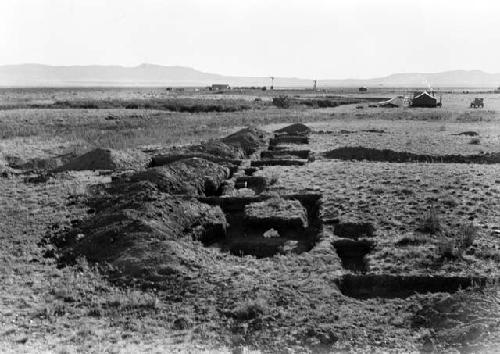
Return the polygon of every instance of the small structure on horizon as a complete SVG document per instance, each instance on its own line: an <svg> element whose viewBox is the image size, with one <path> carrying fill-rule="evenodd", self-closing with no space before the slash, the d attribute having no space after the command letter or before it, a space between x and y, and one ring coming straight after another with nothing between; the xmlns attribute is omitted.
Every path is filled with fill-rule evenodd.
<svg viewBox="0 0 500 354"><path fill-rule="evenodd" d="M424 91L422 92L418 92L414 93L414 94L411 104L412 107L432 107L430 108L441 106L441 101L438 102L438 99L435 97L433 91L431 95L428 91Z"/></svg>
<svg viewBox="0 0 500 354"><path fill-rule="evenodd" d="M212 84L211 89L213 91L230 90L230 88L229 84Z"/></svg>
<svg viewBox="0 0 500 354"><path fill-rule="evenodd" d="M359 92L366 92L368 90L367 87L361 87L357 90L359 90Z"/></svg>

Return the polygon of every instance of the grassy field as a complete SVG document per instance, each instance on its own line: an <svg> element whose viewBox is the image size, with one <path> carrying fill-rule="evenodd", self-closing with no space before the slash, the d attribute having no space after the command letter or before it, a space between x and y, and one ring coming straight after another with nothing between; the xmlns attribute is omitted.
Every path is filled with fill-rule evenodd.
<svg viewBox="0 0 500 354"><path fill-rule="evenodd" d="M253 352L410 352L427 351L496 353L500 348L500 297L498 285L500 258L500 165L345 161L327 159L323 153L341 147L363 147L435 155L477 155L500 152L500 95L485 94L485 109L468 109L474 94L443 92L443 108L373 108L364 103L317 109L299 104L283 110L272 105L273 95L285 94L307 98L343 95L350 97L390 97L407 91L381 90L361 95L352 90L268 92L257 90L237 91L220 94L201 92L172 93L159 88L89 89L1 89L0 97L0 170L20 161L78 155L96 147L150 151L222 137L244 126L258 126L270 132L294 122L306 123L313 130L307 147L317 159L303 166L269 166L255 173L277 181L268 191L273 194L322 193L321 217L325 236L308 252L263 258L232 255L201 246L197 254L200 266L187 289L144 288L110 281L104 265L97 267L80 258L75 265L62 267L51 256L58 250L43 240L56 230L69 230L91 214L84 202L90 193L87 187L111 181L111 174L89 171L57 173L41 183L27 183L26 178L37 171L17 170L0 179L0 277L3 287L0 293L0 352ZM484 288L471 288L449 293L434 283L425 291L392 296L373 286L374 295L364 299L338 281L348 272L347 260L342 257L334 225L339 222L368 223L374 227L373 244L363 260L366 274L393 286L422 277L444 282L452 276L470 279L483 276L493 282ZM123 103L157 101L173 100L205 107L217 100L230 107L246 105L232 112L184 112L156 107L125 109ZM71 107L71 103L95 103L98 108ZM70 102L64 108L42 107L58 102ZM103 101L119 102L118 106L100 105ZM471 130L478 135L458 135ZM286 146L290 149L301 149L305 146Z"/></svg>

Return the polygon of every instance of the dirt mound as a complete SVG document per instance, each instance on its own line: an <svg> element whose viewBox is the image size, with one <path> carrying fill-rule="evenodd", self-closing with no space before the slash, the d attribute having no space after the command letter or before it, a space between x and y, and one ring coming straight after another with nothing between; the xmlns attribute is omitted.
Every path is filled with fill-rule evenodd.
<svg viewBox="0 0 500 354"><path fill-rule="evenodd" d="M160 192L150 181L114 185L88 203L96 209L95 215L82 222L69 232L55 239L54 244L61 249L60 263L66 264L74 262L78 257L84 256L91 262L111 265L111 278L119 280L137 282L145 286L152 285L157 287L168 286L168 279L175 279L192 276L192 271L200 267L200 251L203 255L203 246L193 240L207 241L215 237L222 237L226 231L227 223L224 215L219 207L214 207L183 197L176 197Z"/></svg>
<svg viewBox="0 0 500 354"><path fill-rule="evenodd" d="M140 171L124 177L126 181L134 182L143 181L148 181L154 184L161 192L172 194L183 194L196 196L201 195L213 195L220 191L223 182L229 177L230 173L229 169L218 164L203 159L195 158L180 160L171 164L164 166L150 168L144 171Z"/></svg>
<svg viewBox="0 0 500 354"><path fill-rule="evenodd" d="M154 167L168 165L177 162L177 161L195 158L203 159L223 166L229 169L233 173L237 171L238 167L241 163L241 160L230 160L223 158L218 157L207 153L196 152L194 153L187 153L175 154L177 153L163 154L155 155L151 160L148 167Z"/></svg>
<svg viewBox="0 0 500 354"><path fill-rule="evenodd" d="M252 203L245 207L245 222L249 225L256 225L260 227L273 227L278 229L285 227L308 228L308 220L307 211L299 201L295 200L287 200L279 197L275 197L262 202Z"/></svg>
<svg viewBox="0 0 500 354"><path fill-rule="evenodd" d="M191 145L184 147L180 148L181 151L186 152L198 152L210 154L221 158L228 159L240 159L245 157L244 152L238 147L226 144L222 141L213 139L202 143L197 145Z"/></svg>
<svg viewBox="0 0 500 354"><path fill-rule="evenodd" d="M250 155L254 153L258 149L266 144L266 132L262 130L255 128L248 127L240 130L222 139L222 142L233 147L241 149L246 155Z"/></svg>
<svg viewBox="0 0 500 354"><path fill-rule="evenodd" d="M148 158L145 153L137 151L121 151L110 149L97 148L80 156L68 163L56 169L56 171L64 171L73 170L77 171L84 170L126 170L140 168L146 165Z"/></svg>
<svg viewBox="0 0 500 354"><path fill-rule="evenodd" d="M418 303L415 309L412 321L413 328L430 328L432 338L424 338L424 345L434 342L447 344L457 348L459 352L482 352L492 328L500 328L500 302L498 288L488 287L479 293L472 290L460 291L454 294L435 294L431 297L424 297L417 299ZM435 349L432 344L429 349Z"/></svg>
<svg viewBox="0 0 500 354"><path fill-rule="evenodd" d="M387 149L382 150L362 147L342 147L324 153L324 156L329 159L351 160L383 162L403 163L408 162L444 163L468 163L491 164L500 163L500 153L493 153L473 155L432 155L416 154L408 152L400 152Z"/></svg>
<svg viewBox="0 0 500 354"><path fill-rule="evenodd" d="M301 123L296 123L277 130L273 131L278 134L303 135L306 135L310 133L311 129L305 125Z"/></svg>

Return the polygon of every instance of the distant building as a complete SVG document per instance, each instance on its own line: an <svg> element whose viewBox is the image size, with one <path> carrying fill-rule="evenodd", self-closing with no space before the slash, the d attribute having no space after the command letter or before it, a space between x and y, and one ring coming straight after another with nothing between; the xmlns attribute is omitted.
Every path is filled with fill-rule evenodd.
<svg viewBox="0 0 500 354"><path fill-rule="evenodd" d="M359 90L359 92L366 92L368 89L365 87L360 87Z"/></svg>
<svg viewBox="0 0 500 354"><path fill-rule="evenodd" d="M426 91L422 91L424 92L418 92L414 94L411 105L414 107L436 107L440 104L439 103L436 97L433 96Z"/></svg>
<svg viewBox="0 0 500 354"><path fill-rule="evenodd" d="M214 91L225 90L229 90L230 88L231 87L227 84L213 84L211 87L212 90Z"/></svg>

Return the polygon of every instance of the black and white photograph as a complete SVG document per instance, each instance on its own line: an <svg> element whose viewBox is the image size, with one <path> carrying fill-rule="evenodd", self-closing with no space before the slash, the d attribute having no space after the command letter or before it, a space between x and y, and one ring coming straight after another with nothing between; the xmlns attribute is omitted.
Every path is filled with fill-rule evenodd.
<svg viewBox="0 0 500 354"><path fill-rule="evenodd" d="M226 353L231 354L390 353L500 354L500 3L490 0L0 0L0 353Z"/></svg>

